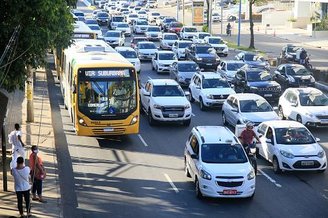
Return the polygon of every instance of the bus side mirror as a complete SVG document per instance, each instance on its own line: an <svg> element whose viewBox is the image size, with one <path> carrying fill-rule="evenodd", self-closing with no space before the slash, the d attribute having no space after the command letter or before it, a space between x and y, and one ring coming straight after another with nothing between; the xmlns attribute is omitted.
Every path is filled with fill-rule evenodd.
<svg viewBox="0 0 328 218"><path fill-rule="evenodd" d="M77 90L76 92L76 87L75 83L72 87L72 93L75 94L76 94Z"/></svg>

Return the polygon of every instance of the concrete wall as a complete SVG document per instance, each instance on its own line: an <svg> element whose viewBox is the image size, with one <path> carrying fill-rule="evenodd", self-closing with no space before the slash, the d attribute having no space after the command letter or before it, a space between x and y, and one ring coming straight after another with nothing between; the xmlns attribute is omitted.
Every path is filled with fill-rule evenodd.
<svg viewBox="0 0 328 218"><path fill-rule="evenodd" d="M292 16L292 11L271 11L273 12L262 13L262 25L267 26L265 25L270 24L270 26L280 26L285 24Z"/></svg>

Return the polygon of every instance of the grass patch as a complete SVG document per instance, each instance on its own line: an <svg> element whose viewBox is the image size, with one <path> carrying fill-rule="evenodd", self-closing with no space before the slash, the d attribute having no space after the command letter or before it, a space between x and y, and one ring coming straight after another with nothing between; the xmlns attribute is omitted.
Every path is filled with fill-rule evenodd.
<svg viewBox="0 0 328 218"><path fill-rule="evenodd" d="M266 53L257 49L253 49L248 47L243 46L239 46L235 43L230 41L226 41L226 43L229 48L230 50L230 48L237 49L245 51L248 51L257 53L261 55L265 55Z"/></svg>

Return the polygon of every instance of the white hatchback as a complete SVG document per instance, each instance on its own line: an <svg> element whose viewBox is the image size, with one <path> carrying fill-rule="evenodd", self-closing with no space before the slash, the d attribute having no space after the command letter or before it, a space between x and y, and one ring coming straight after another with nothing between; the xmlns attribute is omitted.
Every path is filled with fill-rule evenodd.
<svg viewBox="0 0 328 218"><path fill-rule="evenodd" d="M129 47L117 47L114 49L130 62L133 64L138 74L141 70L141 64L136 52L133 48Z"/></svg>
<svg viewBox="0 0 328 218"><path fill-rule="evenodd" d="M314 137L306 127L300 123L293 121L267 121L260 124L257 129L257 133L260 139L260 144L257 144L260 155L273 164L273 169L275 173L279 173L283 171L311 171L316 170L323 173L327 167L327 160L325 152L321 146L317 143L321 140Z"/></svg>
<svg viewBox="0 0 328 218"><path fill-rule="evenodd" d="M195 190L197 198L202 198L203 196L221 198L253 198L255 191L256 178L254 170L241 144L235 136L227 127L217 126L198 126L193 128L189 137L185 145L184 157L185 165L185 174L193 180L195 184Z"/></svg>

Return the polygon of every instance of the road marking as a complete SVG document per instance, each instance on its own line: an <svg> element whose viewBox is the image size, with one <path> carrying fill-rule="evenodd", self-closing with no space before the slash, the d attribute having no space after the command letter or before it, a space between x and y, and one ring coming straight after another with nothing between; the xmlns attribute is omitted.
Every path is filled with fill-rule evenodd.
<svg viewBox="0 0 328 218"><path fill-rule="evenodd" d="M153 79L149 76L148 75L148 79L152 80Z"/></svg>
<svg viewBox="0 0 328 218"><path fill-rule="evenodd" d="M259 173L260 171L262 175L263 175L271 182L277 187L281 188L282 186L278 183L272 178L267 174L265 173L260 169L258 169Z"/></svg>
<svg viewBox="0 0 328 218"><path fill-rule="evenodd" d="M193 113L191 113L192 116L197 116Z"/></svg>
<svg viewBox="0 0 328 218"><path fill-rule="evenodd" d="M138 136L141 141L144 145L146 147L148 147L148 145L140 134L138 134Z"/></svg>
<svg viewBox="0 0 328 218"><path fill-rule="evenodd" d="M178 189L174 184L169 176L165 173L164 174L164 175L170 184L173 189L176 193L179 193L179 190Z"/></svg>

